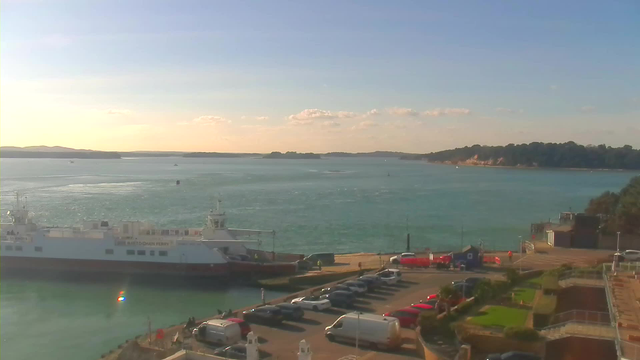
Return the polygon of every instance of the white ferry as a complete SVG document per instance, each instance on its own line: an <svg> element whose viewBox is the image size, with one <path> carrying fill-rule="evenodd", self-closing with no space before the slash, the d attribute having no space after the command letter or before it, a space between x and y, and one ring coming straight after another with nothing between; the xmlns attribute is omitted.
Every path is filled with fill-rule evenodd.
<svg viewBox="0 0 640 360"><path fill-rule="evenodd" d="M269 230L232 229L226 227L226 213L220 210L220 200L216 210L210 210L204 228L157 229L151 224L139 221L123 221L113 224L106 221L84 221L81 227L39 227L32 219L23 198L17 193L15 207L7 213L12 222L0 224L0 267L2 271L15 269L53 271L103 272L135 274L166 274L171 275L217 277L238 273L254 272L277 275L295 273L296 263L277 263L269 261L270 253L249 249L248 245L257 244L261 240L239 240L238 238L264 235L275 237L275 231Z"/></svg>

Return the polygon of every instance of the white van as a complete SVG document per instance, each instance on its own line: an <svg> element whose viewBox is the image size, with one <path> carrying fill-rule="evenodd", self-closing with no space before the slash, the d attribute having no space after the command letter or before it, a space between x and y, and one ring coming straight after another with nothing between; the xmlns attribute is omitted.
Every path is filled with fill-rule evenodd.
<svg viewBox="0 0 640 360"><path fill-rule="evenodd" d="M193 334L196 340L225 345L231 345L235 344L241 340L241 333L240 324L226 320L215 319L204 322L199 326L193 330Z"/></svg>
<svg viewBox="0 0 640 360"><path fill-rule="evenodd" d="M354 312L343 315L336 320L332 325L325 328L325 336L331 341L346 341L355 343L357 334L359 345L367 345L372 348L380 347L386 349L399 348L402 344L402 340L399 319L373 314L367 314Z"/></svg>

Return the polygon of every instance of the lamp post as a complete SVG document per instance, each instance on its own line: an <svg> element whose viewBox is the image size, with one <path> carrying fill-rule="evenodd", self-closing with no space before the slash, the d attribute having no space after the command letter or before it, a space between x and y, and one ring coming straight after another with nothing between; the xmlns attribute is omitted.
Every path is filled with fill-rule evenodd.
<svg viewBox="0 0 640 360"><path fill-rule="evenodd" d="M620 233L618 230L617 235L617 252L621 251L620 250Z"/></svg>

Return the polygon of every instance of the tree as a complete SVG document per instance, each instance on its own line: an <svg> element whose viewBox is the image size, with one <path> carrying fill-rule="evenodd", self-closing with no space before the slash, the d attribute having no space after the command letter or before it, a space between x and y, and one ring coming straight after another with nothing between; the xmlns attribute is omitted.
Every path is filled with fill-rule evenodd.
<svg viewBox="0 0 640 360"><path fill-rule="evenodd" d="M613 234L618 231L628 234L636 234L640 233L640 176L636 176L618 193L608 191L591 200L584 212L589 215L600 215L602 219L601 228L603 233Z"/></svg>

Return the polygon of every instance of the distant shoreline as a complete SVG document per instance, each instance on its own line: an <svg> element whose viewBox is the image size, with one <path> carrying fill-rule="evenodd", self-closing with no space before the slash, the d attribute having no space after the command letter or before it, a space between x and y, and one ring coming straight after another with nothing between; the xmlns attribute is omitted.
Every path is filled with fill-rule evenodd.
<svg viewBox="0 0 640 360"><path fill-rule="evenodd" d="M419 160L426 163L433 164L451 166L478 167L489 168L511 169L534 170L559 170L582 171L596 171L603 172L607 171L632 172L640 172L640 170L630 169L618 169L596 168L568 168L560 167L518 166L492 165L462 163L455 164L453 163L435 161Z"/></svg>

